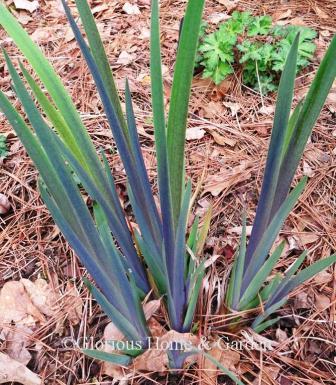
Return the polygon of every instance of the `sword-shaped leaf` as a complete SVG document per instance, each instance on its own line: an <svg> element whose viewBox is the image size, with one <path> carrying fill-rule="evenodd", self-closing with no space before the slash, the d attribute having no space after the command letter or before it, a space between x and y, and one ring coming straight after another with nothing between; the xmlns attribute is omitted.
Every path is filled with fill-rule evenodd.
<svg viewBox="0 0 336 385"><path fill-rule="evenodd" d="M168 118L167 137L170 183L172 196L173 214L174 222L176 228L178 222L181 205L184 182L184 156L185 138L189 100L195 60L199 39L199 34L201 23L204 4L204 0L189 0L184 18L183 25L178 47L170 101L170 105Z"/></svg>
<svg viewBox="0 0 336 385"><path fill-rule="evenodd" d="M245 260L245 269L249 265L256 249L271 219L270 216L273 204L281 166L284 145L286 138L286 131L288 124L293 96L297 65L297 57L299 38L299 33L295 39L290 49L280 81L275 113L274 122L263 181L255 218Z"/></svg>
<svg viewBox="0 0 336 385"><path fill-rule="evenodd" d="M249 264L245 271L242 286L242 292L245 291L255 275L259 270L265 261L270 250L285 220L295 205L306 184L307 178L308 177L304 177L292 191L287 198L283 203L276 214L273 218L260 240L256 249L253 254Z"/></svg>
<svg viewBox="0 0 336 385"><path fill-rule="evenodd" d="M281 166L280 175L277 185L274 202L272 209L273 215L277 210L287 195L294 175L297 168L306 144L318 117L322 109L328 94L336 76L336 36L334 36L322 61L319 67L312 84L300 110L299 115L296 119L295 125L293 129L293 133Z"/></svg>

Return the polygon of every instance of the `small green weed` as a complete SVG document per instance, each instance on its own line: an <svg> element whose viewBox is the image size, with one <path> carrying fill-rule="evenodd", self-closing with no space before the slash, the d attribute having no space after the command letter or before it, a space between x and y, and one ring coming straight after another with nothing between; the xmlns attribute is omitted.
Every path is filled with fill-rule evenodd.
<svg viewBox="0 0 336 385"><path fill-rule="evenodd" d="M6 142L6 137L2 134L0 134L0 158L5 158L7 157L9 153Z"/></svg>
<svg viewBox="0 0 336 385"><path fill-rule="evenodd" d="M313 41L316 36L316 32L308 27L296 26L272 26L272 19L269 15L261 16L253 16L248 12L241 12L237 11L232 14L231 18L219 25L216 31L207 34L207 26L204 22L201 31L197 61L197 65L203 67L203 77L212 79L215 84L220 84L226 77L234 72L234 66L243 65L243 84L265 94L277 90L280 74L283 70L288 53L297 33L300 32L297 67L297 72L308 65L314 54L316 47Z"/></svg>

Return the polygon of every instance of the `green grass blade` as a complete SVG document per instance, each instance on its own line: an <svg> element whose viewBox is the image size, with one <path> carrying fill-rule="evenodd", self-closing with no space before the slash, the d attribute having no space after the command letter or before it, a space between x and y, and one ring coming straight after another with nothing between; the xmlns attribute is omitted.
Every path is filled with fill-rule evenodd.
<svg viewBox="0 0 336 385"><path fill-rule="evenodd" d="M177 224L181 206L182 194L184 183L184 150L189 100L195 60L196 52L198 45L200 28L204 4L204 0L189 0L183 23L182 31L178 49L175 68L172 88L170 102L170 106L168 118L167 135L170 185L172 195L173 213L174 223Z"/></svg>

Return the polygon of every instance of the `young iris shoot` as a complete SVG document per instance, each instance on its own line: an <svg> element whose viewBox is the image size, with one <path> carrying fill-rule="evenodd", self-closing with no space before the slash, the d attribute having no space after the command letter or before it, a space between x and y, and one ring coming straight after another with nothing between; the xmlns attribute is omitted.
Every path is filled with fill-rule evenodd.
<svg viewBox="0 0 336 385"><path fill-rule="evenodd" d="M306 184L306 178L302 178L294 189L289 193L290 187L296 170L303 153L305 146L336 76L336 37L334 37L320 65L306 98L298 104L291 114L299 42L301 37L297 35L292 45L287 58L280 82L274 122L260 197L249 243L246 248L246 220L244 220L244 228L239 248L232 271L227 296L227 306L233 310L242 311L257 307L264 301L263 312L253 321L253 326L258 332L278 319L265 321L267 317L273 313L286 302L288 296L296 287L336 261L336 254L320 260L299 272L298 271L304 260L307 253L305 250L283 277L277 275L268 283L268 278L281 256L284 246L283 242L269 255L271 249L285 220L295 205Z"/></svg>
<svg viewBox="0 0 336 385"><path fill-rule="evenodd" d="M21 116L4 94L0 92L0 108L8 119L40 173L39 185L42 197L58 226L98 286L86 281L90 290L105 312L127 339L141 342L144 350L150 335L143 311L141 302L150 289L163 299L166 308L168 326L179 332L188 332L191 328L204 268L195 257L199 244L199 231L207 232L194 226L187 245L186 237L191 191L191 182L185 183L184 164L184 148L189 98L204 0L192 0L188 2L177 53L170 106L167 117L164 108L161 62L158 0L152 1L151 34L151 71L153 111L160 205L160 210L156 205L141 150L131 98L131 93L126 80L125 95L126 112L124 116L111 69L95 22L86 0L75 0L86 38L82 34L67 3L63 1L65 12L78 44L96 85L114 140L127 175L127 191L139 230L129 228L128 222L118 196L113 175L104 152L98 155L73 103L59 78L40 50L4 5L0 5L0 23L15 43L31 66L38 80L19 62L20 74L5 51L3 52L15 92L25 111L25 118ZM72 173L78 177L83 187L94 201L93 216L84 202ZM128 362L128 357L103 354L105 358L117 362ZM99 352L86 352L96 357ZM179 365L180 360L176 357L177 363L171 365Z"/></svg>
<svg viewBox="0 0 336 385"><path fill-rule="evenodd" d="M201 228L197 218L189 231L187 227L192 191L191 183L185 181L184 154L189 98L204 4L204 0L189 0L187 6L178 47L168 115L165 111L161 59L158 0L152 0L150 58L151 88L159 196L159 209L156 204L142 154L128 81L124 82L126 114L124 115L111 69L95 22L86 0L75 0L84 31L80 30L66 2L62 0L66 15L81 51L96 85L111 131L127 176L127 192L139 230L130 227L119 199L113 175L104 152L97 153L77 110L57 74L36 45L4 5L0 5L0 24L12 39L34 71L33 77L20 61L19 71L4 50L3 54L12 80L13 87L26 115L22 117L3 92L0 92L0 106L39 171L39 186L41 194L55 221L93 279L97 286L86 280L86 284L107 315L129 341L141 341L141 349L115 354L86 350L93 358L108 360L119 365L129 365L131 357L145 351L150 334L142 307L142 301L149 292L163 298L168 327L181 333L190 331L206 265L200 257L211 219L211 211L207 215ZM297 36L290 50L281 80L274 125L261 195L251 238L246 248L246 219L239 250L233 269L227 296L227 306L236 311L258 306L261 299L266 302L263 313L254 321L254 328L261 329L267 317L285 302L291 290L317 272L333 263L336 257L332 255L297 273L305 257L305 252L282 279L276 277L270 284L263 284L282 254L282 244L268 257L272 245L284 221L294 206L305 185L304 179L288 194L293 177L308 138L335 77L335 62L336 42L334 37L305 101L299 104L290 117L299 40ZM87 208L73 174L93 200L93 213ZM181 367L184 357L173 351L169 353L172 367ZM237 383L242 383L228 372Z"/></svg>

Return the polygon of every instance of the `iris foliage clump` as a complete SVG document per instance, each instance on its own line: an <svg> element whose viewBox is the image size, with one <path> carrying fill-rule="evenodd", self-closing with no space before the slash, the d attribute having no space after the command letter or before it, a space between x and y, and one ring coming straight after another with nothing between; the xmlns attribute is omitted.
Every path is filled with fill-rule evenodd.
<svg viewBox="0 0 336 385"><path fill-rule="evenodd" d="M287 56L297 34L300 33L297 62L297 73L310 63L316 48L314 41L317 34L313 29L307 27L290 25L286 26L272 26L272 19L269 15L261 16L254 16L247 12L235 11L228 20L220 24L216 31L206 34L207 25L203 23L200 35L200 41L196 65L203 67L203 77L212 79L215 84L220 84L226 77L234 72L234 67L240 64L243 70L242 80L244 84L257 90L264 94L277 89L281 72L283 71Z"/></svg>
<svg viewBox="0 0 336 385"><path fill-rule="evenodd" d="M65 12L87 65L95 82L116 145L127 176L127 190L137 228L132 228L119 199L113 175L104 151L97 153L75 106L57 74L39 49L5 6L0 4L0 24L10 36L34 71L33 77L22 61L16 67L5 50L3 52L16 94L26 115L21 115L4 93L0 91L0 108L14 129L40 173L39 186L42 197L57 224L95 282L85 281L93 295L107 315L129 341L136 341L138 348L111 354L98 351L85 351L88 355L127 366L133 357L145 352L150 333L141 303L148 293L163 299L167 328L182 333L192 330L197 302L206 266L202 251L211 219L210 211L201 225L198 217L188 229L192 198L192 183L186 180L184 168L184 150L190 92L204 4L203 0L189 0L177 52L169 109L165 112L161 62L158 0L152 0L150 59L152 104L160 204L156 204L140 147L130 89L126 80L124 94L126 110L124 114L108 60L87 0L75 0L86 38L78 26L67 3L63 0ZM272 246L285 220L293 208L305 186L306 180L302 179L291 192L291 184L307 141L335 78L336 38L332 40L306 98L291 111L294 86L301 35L296 33L283 66L272 134L261 194L250 240L246 243L246 221L227 290L226 308L233 312L255 308L257 315L252 326L260 331L278 319L268 319L287 299L294 288L336 261L335 254L299 271L307 252L302 254L284 276L269 277L283 250L282 243L270 254ZM171 367L182 367L185 356L180 350L168 351ZM268 27L268 20L258 19L251 25L250 34L264 33ZM94 202L92 211L87 207L79 188L85 189ZM227 372L238 384L242 382Z"/></svg>

